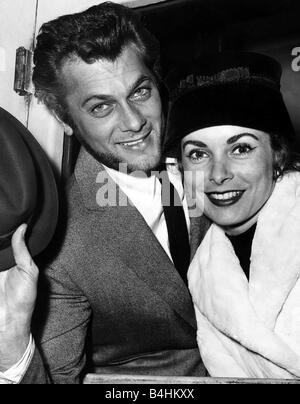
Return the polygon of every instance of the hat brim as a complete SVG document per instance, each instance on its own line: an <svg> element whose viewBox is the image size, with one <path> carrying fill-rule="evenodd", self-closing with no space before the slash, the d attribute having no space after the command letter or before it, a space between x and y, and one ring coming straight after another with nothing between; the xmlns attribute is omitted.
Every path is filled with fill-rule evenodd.
<svg viewBox="0 0 300 404"><path fill-rule="evenodd" d="M1 127L5 126L3 130L15 131L21 136L32 158L36 173L37 178L38 198L34 216L31 218L26 236L26 242L29 252L33 257L41 253L49 244L54 235L58 220L58 195L56 183L52 169L48 160L44 152L39 144L30 132L15 118L12 115L0 108L0 119ZM9 247L0 251L0 272L7 270L16 265L11 245Z"/></svg>

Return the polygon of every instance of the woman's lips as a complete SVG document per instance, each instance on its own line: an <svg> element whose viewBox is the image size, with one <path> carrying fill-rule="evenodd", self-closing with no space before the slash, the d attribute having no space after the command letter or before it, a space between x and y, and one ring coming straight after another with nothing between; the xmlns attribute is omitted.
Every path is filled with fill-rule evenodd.
<svg viewBox="0 0 300 404"><path fill-rule="evenodd" d="M225 207L233 205L239 201L242 197L245 191L226 191L228 192L220 193L219 192L213 193L208 193L206 194L211 203L219 207Z"/></svg>

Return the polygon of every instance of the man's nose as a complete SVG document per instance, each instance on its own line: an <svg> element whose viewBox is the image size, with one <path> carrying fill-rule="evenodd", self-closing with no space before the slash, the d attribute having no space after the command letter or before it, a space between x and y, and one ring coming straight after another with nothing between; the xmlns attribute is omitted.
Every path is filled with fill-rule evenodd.
<svg viewBox="0 0 300 404"><path fill-rule="evenodd" d="M229 164L225 160L219 159L221 160L215 161L213 162L210 173L210 178L209 178L211 182L217 185L222 185L228 181L233 179L234 178L234 174L233 174Z"/></svg>
<svg viewBox="0 0 300 404"><path fill-rule="evenodd" d="M127 104L122 108L121 129L122 131L127 132L125 131L137 132L141 131L146 122L146 119L139 109L134 106L132 106L128 104Z"/></svg>

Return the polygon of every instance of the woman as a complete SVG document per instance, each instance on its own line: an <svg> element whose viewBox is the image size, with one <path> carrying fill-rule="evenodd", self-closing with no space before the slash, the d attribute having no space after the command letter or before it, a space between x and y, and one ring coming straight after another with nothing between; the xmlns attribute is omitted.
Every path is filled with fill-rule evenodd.
<svg viewBox="0 0 300 404"><path fill-rule="evenodd" d="M203 201L204 214L212 223L197 251L189 270L189 285L195 306L198 328L198 344L205 364L212 377L283 378L300 378L300 177L298 160L293 155L290 144L295 133L280 91L281 67L277 62L263 55L241 53L216 55L193 67L179 72L180 83L173 93L176 97L170 112L169 126L173 149L179 146L187 189L197 193ZM191 178L203 178L202 183L191 183ZM202 175L193 177L190 172Z"/></svg>

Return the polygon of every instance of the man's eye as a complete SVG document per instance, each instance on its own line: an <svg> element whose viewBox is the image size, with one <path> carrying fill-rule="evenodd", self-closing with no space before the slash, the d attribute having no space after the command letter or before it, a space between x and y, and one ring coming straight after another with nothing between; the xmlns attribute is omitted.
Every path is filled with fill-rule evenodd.
<svg viewBox="0 0 300 404"><path fill-rule="evenodd" d="M237 156L246 156L250 154L251 152L255 150L255 148L254 148L248 144L241 144L237 146L232 150L232 155Z"/></svg>
<svg viewBox="0 0 300 404"><path fill-rule="evenodd" d="M100 104L92 108L91 112L95 115L100 116L105 116L112 110L113 106L110 104Z"/></svg>
<svg viewBox="0 0 300 404"><path fill-rule="evenodd" d="M151 89L149 88L140 88L135 92L131 98L136 101L141 101L148 100L151 96Z"/></svg>
<svg viewBox="0 0 300 404"><path fill-rule="evenodd" d="M201 150L194 150L190 152L188 156L192 162L199 162L209 157L208 153Z"/></svg>

